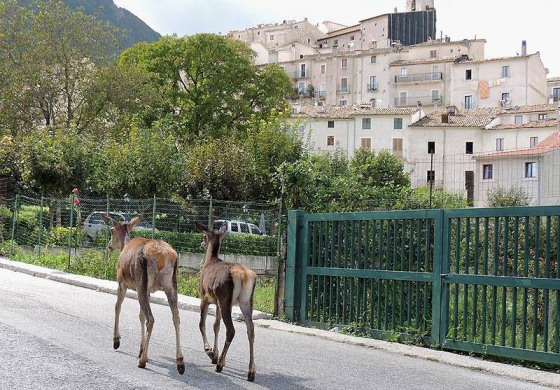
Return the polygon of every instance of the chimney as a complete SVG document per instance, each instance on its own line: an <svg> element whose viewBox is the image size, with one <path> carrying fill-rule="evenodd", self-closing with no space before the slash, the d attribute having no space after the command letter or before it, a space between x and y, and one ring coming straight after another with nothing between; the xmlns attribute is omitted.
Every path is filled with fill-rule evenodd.
<svg viewBox="0 0 560 390"><path fill-rule="evenodd" d="M527 44L526 40L522 40L521 53L522 56L526 56L527 54Z"/></svg>
<svg viewBox="0 0 560 390"><path fill-rule="evenodd" d="M449 115L448 113L444 113L440 115L442 116L441 117L442 123L449 123Z"/></svg>

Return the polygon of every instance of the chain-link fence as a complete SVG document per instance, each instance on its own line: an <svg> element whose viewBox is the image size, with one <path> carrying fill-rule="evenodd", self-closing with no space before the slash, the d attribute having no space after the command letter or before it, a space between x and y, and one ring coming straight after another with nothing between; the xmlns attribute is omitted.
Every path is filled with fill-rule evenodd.
<svg viewBox="0 0 560 390"><path fill-rule="evenodd" d="M83 197L73 194L66 198L34 198L18 195L0 204L0 248L23 247L37 251L54 248L67 250L69 254L78 255L81 249L102 249L106 247L109 237L109 227L103 220L103 215L109 215L114 221L129 220L138 214L142 220L133 231L133 235L165 239L180 253L180 264L188 268L198 268L202 257L200 245L202 235L195 230L195 220L213 227L215 221L235 221L222 246L222 253L226 260L242 261L247 257L250 265L265 273L275 273L279 248L279 205L248 202L235 202L208 200L175 201L168 199L153 198L149 199L134 199L127 195L120 199Z"/></svg>

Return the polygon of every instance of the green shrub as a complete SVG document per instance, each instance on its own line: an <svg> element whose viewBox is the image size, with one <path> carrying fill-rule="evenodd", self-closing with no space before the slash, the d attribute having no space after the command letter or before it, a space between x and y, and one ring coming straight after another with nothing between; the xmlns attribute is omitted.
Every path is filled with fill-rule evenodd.
<svg viewBox="0 0 560 390"><path fill-rule="evenodd" d="M100 250L87 250L81 252L71 264L69 271L76 274L84 275L100 279L111 280L116 280L116 273L118 258L118 252L111 252L107 257L107 252Z"/></svg>

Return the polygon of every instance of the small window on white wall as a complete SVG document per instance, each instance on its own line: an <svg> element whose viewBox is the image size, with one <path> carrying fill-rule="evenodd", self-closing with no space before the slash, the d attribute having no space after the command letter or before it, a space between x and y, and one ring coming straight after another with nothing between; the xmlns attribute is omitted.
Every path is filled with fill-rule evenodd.
<svg viewBox="0 0 560 390"><path fill-rule="evenodd" d="M503 151L504 149L504 138L497 138L496 141L496 151Z"/></svg>
<svg viewBox="0 0 560 390"><path fill-rule="evenodd" d="M525 165L525 178L536 178L537 176L537 163L535 162L526 162Z"/></svg>
<svg viewBox="0 0 560 390"><path fill-rule="evenodd" d="M327 141L326 139L327 145L328 146L334 146L335 142L335 137L333 136L327 136Z"/></svg>
<svg viewBox="0 0 560 390"><path fill-rule="evenodd" d="M371 150L371 138L361 138L361 148Z"/></svg>

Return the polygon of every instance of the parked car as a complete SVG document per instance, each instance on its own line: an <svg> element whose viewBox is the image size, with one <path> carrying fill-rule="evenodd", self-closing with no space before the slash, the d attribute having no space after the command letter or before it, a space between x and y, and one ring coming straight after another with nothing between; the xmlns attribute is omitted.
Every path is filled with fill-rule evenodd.
<svg viewBox="0 0 560 390"><path fill-rule="evenodd" d="M103 228L110 226L105 223L103 219L103 215L109 215L114 220L118 222L123 221L129 221L136 215L131 215L121 212L114 212L94 211L85 218L83 225L83 229L86 234L86 238L91 240L93 239L102 232ZM135 226L134 230L143 230L156 231L150 223L143 219Z"/></svg>
<svg viewBox="0 0 560 390"><path fill-rule="evenodd" d="M215 220L213 227L215 230L220 229L223 224L227 224L227 232L234 234L247 234L262 235L262 233L258 226L254 224L246 222L234 220Z"/></svg>

